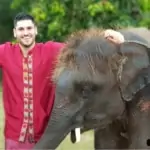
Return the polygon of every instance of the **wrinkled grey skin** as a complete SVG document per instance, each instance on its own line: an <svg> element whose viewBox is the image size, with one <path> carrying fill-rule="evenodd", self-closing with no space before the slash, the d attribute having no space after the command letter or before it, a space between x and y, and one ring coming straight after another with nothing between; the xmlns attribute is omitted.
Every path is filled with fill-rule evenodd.
<svg viewBox="0 0 150 150"><path fill-rule="evenodd" d="M120 126L120 123L116 122L118 123L114 122L106 127L105 129L100 129L98 128L94 130L94 136L95 142L94 140L95 149L105 149L128 148L129 142L127 132L128 131L124 130L124 127ZM150 30L146 29L148 28L140 27L142 28L129 28L125 30L128 31L139 36L145 40L145 43L142 39L142 42L149 45L150 47ZM145 97L146 101L150 99L150 93L149 95L150 87L149 85L148 87L143 89L140 94L141 94L141 97ZM128 104L128 108L132 109L132 110L136 108L136 103L139 101L140 97L136 96L136 100L134 99L131 105ZM123 32L125 31L120 30L120 32L124 34L125 38L125 40L133 40L134 37L127 36L129 35ZM137 111L139 110L137 109L136 111L134 110L134 114L136 114L135 118L137 118L137 122L139 125L139 118L144 118L144 117L139 115ZM144 137L140 137L141 141L143 138L143 144L149 144L148 148L150 148L150 143L145 143L147 142ZM145 122L141 124L143 128L145 128L144 126L148 123L146 123ZM82 129L84 133L87 129ZM130 147L136 147L131 145ZM136 128L131 130L136 130ZM136 143L132 143L135 145L136 145ZM141 41L139 38L138 41ZM136 38L135 36L135 38L134 41ZM108 144L109 142L109 146Z"/></svg>
<svg viewBox="0 0 150 150"><path fill-rule="evenodd" d="M148 28L140 27L142 28L129 28L125 30L129 30L127 31L131 32L138 35L139 36L146 40L149 45L150 45L150 30L146 29ZM128 40L127 38L126 40Z"/></svg>
<svg viewBox="0 0 150 150"><path fill-rule="evenodd" d="M149 75L149 69L147 69L149 65L149 48L146 46L135 42L125 43L118 45L111 43L102 37L98 37L92 39L87 43L85 38L84 42L78 43L76 54L76 61L78 65L78 71L73 71L75 70L66 68L61 74L56 84L56 94L54 106L50 120L42 138L33 149L56 149L57 147L70 131L78 127L82 127L90 129L95 129L95 149L117 148L148 148L146 143L149 138L150 140L150 132L148 132L150 127L150 110L144 111L144 112L139 108L141 97L146 95L144 92L140 95L137 94L150 82ZM106 61L100 57L102 55L105 57L114 55L122 58L127 57L127 62L123 65L123 69L121 73L121 79L119 80L117 75L119 67L118 67L110 73L110 67ZM143 44L148 42L135 35L126 31L122 31L126 39L141 41ZM87 59L87 55L94 57L93 61L96 72L92 73L88 67ZM143 103L149 99L149 95L145 98ZM116 63L120 63L118 59L115 59ZM142 121L138 120L142 119Z"/></svg>
<svg viewBox="0 0 150 150"><path fill-rule="evenodd" d="M150 135L149 131L150 119L149 120L150 114L150 109L143 111L139 108L139 104L143 102L143 104L149 102L150 102L150 92L149 94L150 89L150 85L148 85L148 86L142 89L131 102L128 102L126 107L128 111L127 112L127 119L125 123L117 122L115 122L109 125L104 129L96 129L95 132L95 141L94 146L95 144L95 149L142 149L149 149L150 147ZM142 96L142 100L141 98Z"/></svg>

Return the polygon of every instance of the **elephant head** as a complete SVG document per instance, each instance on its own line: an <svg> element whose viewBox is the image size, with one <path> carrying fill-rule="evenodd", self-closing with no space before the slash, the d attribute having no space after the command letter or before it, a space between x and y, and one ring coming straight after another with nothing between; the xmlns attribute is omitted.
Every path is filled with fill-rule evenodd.
<svg viewBox="0 0 150 150"><path fill-rule="evenodd" d="M52 114L47 127L40 141L36 144L35 149L55 149L70 131L75 128L79 127L83 127L93 129L98 127L103 128L114 120L121 118L122 115L125 110L125 101L130 101L137 92L142 88L148 84L150 80L147 75L147 71L142 72L149 67L149 48L145 45L138 42L126 42L119 45L110 42L103 37L103 32L98 30L90 30L88 31L82 31L70 36L68 41L66 45L60 53L54 74L53 78L56 85L56 93L54 105L53 109Z"/></svg>

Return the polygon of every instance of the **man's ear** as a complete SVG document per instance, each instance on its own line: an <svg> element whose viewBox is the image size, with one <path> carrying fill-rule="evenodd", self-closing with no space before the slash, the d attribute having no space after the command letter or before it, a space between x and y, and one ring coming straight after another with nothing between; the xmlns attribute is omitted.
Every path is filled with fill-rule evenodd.
<svg viewBox="0 0 150 150"><path fill-rule="evenodd" d="M13 28L13 34L16 39L16 30L17 29Z"/></svg>
<svg viewBox="0 0 150 150"><path fill-rule="evenodd" d="M36 26L35 28L35 34L37 35L38 34L38 30Z"/></svg>

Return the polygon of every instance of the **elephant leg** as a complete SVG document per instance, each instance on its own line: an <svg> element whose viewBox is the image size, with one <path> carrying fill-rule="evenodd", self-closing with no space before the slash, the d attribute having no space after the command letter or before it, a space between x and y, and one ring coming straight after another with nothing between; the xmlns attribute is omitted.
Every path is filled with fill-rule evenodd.
<svg viewBox="0 0 150 150"><path fill-rule="evenodd" d="M94 142L95 142L94 144L95 150L102 149L126 149L128 146L128 140L126 136L126 134L121 124L113 123L112 124L103 129L95 129L94 136Z"/></svg>
<svg viewBox="0 0 150 150"><path fill-rule="evenodd" d="M134 101L128 103L127 107L128 111L128 119L129 117L128 124L129 142L129 148L134 149L150 149L150 98L150 94L148 94L149 96L143 95L145 96L141 98L137 98L136 96L136 100L132 100ZM149 90L147 92L149 93L150 89L149 87Z"/></svg>

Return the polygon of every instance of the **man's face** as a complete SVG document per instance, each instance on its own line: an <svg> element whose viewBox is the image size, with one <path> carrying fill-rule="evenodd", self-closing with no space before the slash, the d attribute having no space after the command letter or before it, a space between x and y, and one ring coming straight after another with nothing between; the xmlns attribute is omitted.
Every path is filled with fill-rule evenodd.
<svg viewBox="0 0 150 150"><path fill-rule="evenodd" d="M35 42L36 35L37 33L37 28L34 23L30 20L20 20L22 21L18 21L13 31L14 31L14 36L21 45L21 46L26 47L27 47L27 48L32 46Z"/></svg>

